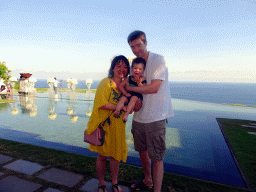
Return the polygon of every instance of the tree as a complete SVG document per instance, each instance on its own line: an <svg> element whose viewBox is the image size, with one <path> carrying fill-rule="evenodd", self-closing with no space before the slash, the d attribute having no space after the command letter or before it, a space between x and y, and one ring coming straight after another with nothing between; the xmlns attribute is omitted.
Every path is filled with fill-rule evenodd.
<svg viewBox="0 0 256 192"><path fill-rule="evenodd" d="M6 62L0 62L0 77L2 77L5 81L6 79L11 77L9 73L12 71L8 69L6 65Z"/></svg>

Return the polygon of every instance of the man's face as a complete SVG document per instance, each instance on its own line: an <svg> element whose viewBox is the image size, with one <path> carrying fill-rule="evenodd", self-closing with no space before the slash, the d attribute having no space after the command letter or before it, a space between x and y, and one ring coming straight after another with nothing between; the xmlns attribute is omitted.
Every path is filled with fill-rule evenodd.
<svg viewBox="0 0 256 192"><path fill-rule="evenodd" d="M147 42L144 43L139 37L138 39L136 39L129 43L130 47L131 47L132 51L134 54L135 55L140 58L144 58L144 60L147 54L147 50L146 45L147 47Z"/></svg>

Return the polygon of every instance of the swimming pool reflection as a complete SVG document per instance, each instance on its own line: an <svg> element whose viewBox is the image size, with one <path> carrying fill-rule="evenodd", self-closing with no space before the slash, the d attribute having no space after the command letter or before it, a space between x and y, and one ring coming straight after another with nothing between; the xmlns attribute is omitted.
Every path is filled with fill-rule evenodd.
<svg viewBox="0 0 256 192"><path fill-rule="evenodd" d="M216 121L215 117L225 117L230 118L235 117L239 117L243 119L253 119L256 113L253 109L238 107L215 104L189 101L173 99L173 104L176 115L168 120L166 132L166 151L164 161L165 171L224 183L230 183L241 186L240 177L231 155ZM28 115L23 115L23 113L17 113L15 117L9 115L15 104L6 107L4 111L0 108L1 113L0 136L2 138L54 148L84 155L93 154L88 152L88 144L83 142L83 134L92 111L93 101L86 101L86 94L70 95L66 92L61 99L56 98L48 99L48 94L38 94L38 98L34 101L37 108L37 115L33 118ZM140 166L139 155L134 149L133 138L131 133L132 115L129 115L126 127L126 140L128 147L128 158L127 163ZM19 110L28 104L24 103L16 106ZM55 114L53 117L54 121L48 118L49 113ZM21 103L28 100L22 98L19 102ZM20 132L32 133L25 136ZM50 144L45 142L50 140ZM7 135L7 129L10 130Z"/></svg>
<svg viewBox="0 0 256 192"><path fill-rule="evenodd" d="M37 106L35 102L36 100L36 96L32 94L20 94L19 97L20 104L21 108L21 112L25 114L29 114L31 117L35 117L37 114ZM15 105L17 104L15 103L12 111L11 111L13 115L13 112L17 111L17 109Z"/></svg>

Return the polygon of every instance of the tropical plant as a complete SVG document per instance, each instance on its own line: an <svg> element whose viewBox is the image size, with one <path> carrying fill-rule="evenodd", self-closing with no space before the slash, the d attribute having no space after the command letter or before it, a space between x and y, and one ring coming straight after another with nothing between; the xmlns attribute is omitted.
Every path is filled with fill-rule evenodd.
<svg viewBox="0 0 256 192"><path fill-rule="evenodd" d="M11 69L10 71L6 65L6 62L4 61L5 62L0 62L0 77L4 78L3 79L3 80L7 80L5 79L12 77L10 75Z"/></svg>

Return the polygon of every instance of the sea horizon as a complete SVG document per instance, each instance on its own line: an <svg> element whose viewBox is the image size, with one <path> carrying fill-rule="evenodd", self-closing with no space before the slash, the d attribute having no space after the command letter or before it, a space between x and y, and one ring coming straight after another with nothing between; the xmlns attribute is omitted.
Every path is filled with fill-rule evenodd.
<svg viewBox="0 0 256 192"><path fill-rule="evenodd" d="M236 104L244 105L249 106L256 106L256 100L254 99L256 95L256 84L252 83L237 83L229 82L231 83L213 82L176 82L170 81L169 83L171 95L172 98L179 99L197 101L213 103ZM39 79L35 84L35 88L49 88L48 84L46 79ZM78 80L78 84L75 89L88 89L86 85L86 80ZM100 80L93 80L92 84L90 89L97 89L98 83L99 85ZM59 84L58 88L67 88L67 85L65 79Z"/></svg>

